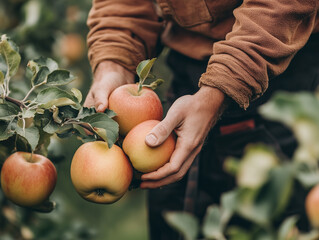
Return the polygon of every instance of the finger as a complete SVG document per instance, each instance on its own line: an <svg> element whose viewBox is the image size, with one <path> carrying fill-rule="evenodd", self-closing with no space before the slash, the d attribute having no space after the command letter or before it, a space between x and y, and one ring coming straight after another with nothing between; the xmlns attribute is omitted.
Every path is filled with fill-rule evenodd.
<svg viewBox="0 0 319 240"><path fill-rule="evenodd" d="M165 178L169 177L168 176L177 174L182 168L183 164L195 154L195 155L200 151L201 147L197 144L192 143L188 143L184 141L179 138L174 152L173 153L169 162L167 163L162 167L155 171L150 173L144 174L141 177L142 180L159 180Z"/></svg>
<svg viewBox="0 0 319 240"><path fill-rule="evenodd" d="M140 188L146 189L153 188L157 188L176 182L181 180L186 174L189 169L195 158L198 153L198 151L196 151L184 162L180 170L180 171L175 174L168 176L168 177L157 180L151 180L143 181L140 186Z"/></svg>
<svg viewBox="0 0 319 240"><path fill-rule="evenodd" d="M94 99L94 105L96 109L97 112L104 112L108 106L108 100L109 94L106 90L102 88L98 88L97 90L96 88L93 95Z"/></svg>
<svg viewBox="0 0 319 240"><path fill-rule="evenodd" d="M85 107L89 108L94 106L93 96L91 92L89 92L87 96L83 105Z"/></svg>
<svg viewBox="0 0 319 240"><path fill-rule="evenodd" d="M155 147L163 143L167 138L180 123L181 121L181 116L177 114L172 114L168 113L166 117L151 130L145 138L145 142L148 146L153 147Z"/></svg>

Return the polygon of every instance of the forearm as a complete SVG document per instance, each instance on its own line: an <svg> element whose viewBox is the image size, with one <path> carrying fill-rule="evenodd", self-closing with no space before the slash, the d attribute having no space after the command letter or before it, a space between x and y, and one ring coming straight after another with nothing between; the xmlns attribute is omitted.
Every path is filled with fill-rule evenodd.
<svg viewBox="0 0 319 240"><path fill-rule="evenodd" d="M153 8L152 1L146 0L94 0L88 19L87 23L90 29L88 36L88 46L89 50L88 54L93 72L99 63L106 60L110 60L123 66L127 69L133 72L139 62L152 56L161 30L162 24L158 22L158 18Z"/></svg>
<svg viewBox="0 0 319 240"><path fill-rule="evenodd" d="M236 21L231 32L226 36L226 40L214 44L213 54L210 59L207 71L200 80L200 85L204 84L218 88L237 102L242 108L247 108L250 102L263 94L267 90L269 80L285 71L294 55L304 46L312 32L318 6L317 0L293 1L279 0L244 0L242 5L234 11Z"/></svg>

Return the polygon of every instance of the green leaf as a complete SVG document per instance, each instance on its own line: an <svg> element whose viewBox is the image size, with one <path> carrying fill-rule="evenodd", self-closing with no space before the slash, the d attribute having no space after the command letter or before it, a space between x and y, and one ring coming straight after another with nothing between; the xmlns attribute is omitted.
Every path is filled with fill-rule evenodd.
<svg viewBox="0 0 319 240"><path fill-rule="evenodd" d="M0 120L0 141L3 141L14 135L14 133L15 132L11 131L11 127L9 122L3 121Z"/></svg>
<svg viewBox="0 0 319 240"><path fill-rule="evenodd" d="M3 75L5 75L7 71L7 67L8 69L6 62L6 61L2 55L0 53L0 73L1 71Z"/></svg>
<svg viewBox="0 0 319 240"><path fill-rule="evenodd" d="M0 85L3 85L4 83L4 75L2 71L0 71Z"/></svg>
<svg viewBox="0 0 319 240"><path fill-rule="evenodd" d="M146 79L150 72L152 67L153 66L155 61L156 61L156 58L154 58L150 60L148 59L149 60L145 60L141 62L140 62L136 69L137 74L142 81Z"/></svg>
<svg viewBox="0 0 319 240"><path fill-rule="evenodd" d="M33 86L38 86L46 82L47 81L47 77L50 71L49 70L46 66L41 66L38 71L34 74L31 80L32 87Z"/></svg>
<svg viewBox="0 0 319 240"><path fill-rule="evenodd" d="M221 220L222 216L222 212L220 208L216 205L212 205L207 208L205 218L204 216L203 229L203 233L205 237L206 238L211 239L224 240L226 239L224 235L223 236L224 226Z"/></svg>
<svg viewBox="0 0 319 240"><path fill-rule="evenodd" d="M80 134L78 130L74 128L73 128L72 124L68 124L70 125L64 125L67 126L64 130L60 130L56 132L57 136L60 138L66 138L76 135L76 136Z"/></svg>
<svg viewBox="0 0 319 240"><path fill-rule="evenodd" d="M95 114L85 117L81 120L82 122L90 124L93 128L100 128L105 130L106 131L107 141L110 149L117 140L118 139L119 127L117 123L117 122L110 118L107 114L103 113L95 113ZM100 136L101 138L106 137L104 136Z"/></svg>
<svg viewBox="0 0 319 240"><path fill-rule="evenodd" d="M284 221L279 228L278 235L278 240L297 240L297 236L293 236L293 230L296 229L296 224L298 220L298 217L296 216L291 216Z"/></svg>
<svg viewBox="0 0 319 240"><path fill-rule="evenodd" d="M53 60L54 59L41 57L35 60L32 61L39 65L40 66L44 66L48 67L48 68L50 71L50 73L58 69L58 63Z"/></svg>
<svg viewBox="0 0 319 240"><path fill-rule="evenodd" d="M227 229L227 234L229 238L229 240L254 240L253 237L253 233L249 231L240 228L238 227L232 226Z"/></svg>
<svg viewBox="0 0 319 240"><path fill-rule="evenodd" d="M282 165L284 166L279 166L271 170L269 175L269 179L262 188L257 191L248 189L238 189L238 196L239 198L236 210L239 214L247 219L252 221L263 226L267 226L271 223L272 219L280 214L286 207L291 195L293 187L293 174L292 167L288 165Z"/></svg>
<svg viewBox="0 0 319 240"><path fill-rule="evenodd" d="M268 119L281 122L289 126L292 126L296 120L301 118L306 119L310 119L319 125L319 111L314 111L314 109L319 109L319 100L313 93L305 92L292 93L284 92L277 92L268 102L260 107L259 110L262 116Z"/></svg>
<svg viewBox="0 0 319 240"><path fill-rule="evenodd" d="M71 91L75 97L76 97L79 103L82 101L82 95L81 91L76 88L72 88Z"/></svg>
<svg viewBox="0 0 319 240"><path fill-rule="evenodd" d="M2 56L6 63L7 67L7 72L6 74L10 77L14 76L18 69L20 64L21 58L20 54L19 54L16 46L13 42L9 41L5 35L3 35L1 36L0 47L0 55Z"/></svg>
<svg viewBox="0 0 319 240"><path fill-rule="evenodd" d="M95 133L99 136L106 142L108 141L107 134L106 130L102 128L99 128L95 127L94 130Z"/></svg>
<svg viewBox="0 0 319 240"><path fill-rule="evenodd" d="M164 217L168 224L181 233L185 238L185 240L194 240L196 239L199 232L199 223L197 218L190 214L186 212L166 212L165 214L164 212Z"/></svg>
<svg viewBox="0 0 319 240"><path fill-rule="evenodd" d="M46 108L46 109L51 107L54 105L58 107L61 106L72 105L79 108L79 104L78 100L73 94L59 88L55 87L51 87L49 88L44 89L38 93L36 100L40 105L41 108Z"/></svg>
<svg viewBox="0 0 319 240"><path fill-rule="evenodd" d="M69 119L73 119L77 117L79 113L79 110L74 108L71 106L62 106L60 107L59 108L59 118L61 118L63 122L64 121Z"/></svg>
<svg viewBox="0 0 319 240"><path fill-rule="evenodd" d="M15 130L17 134L26 139L29 144L30 144L32 151L37 147L40 137L39 131L37 127L31 127L23 129L24 128L17 127Z"/></svg>
<svg viewBox="0 0 319 240"><path fill-rule="evenodd" d="M62 122L61 118L59 116L59 108L55 106L52 106L50 110L52 111L53 115L52 114L53 119L56 123L61 124Z"/></svg>
<svg viewBox="0 0 319 240"><path fill-rule="evenodd" d="M56 123L53 118L53 113L48 110L46 110L43 114L39 114L35 115L34 120L35 125L41 129L45 132L49 134L53 134L57 131L59 130L59 124Z"/></svg>
<svg viewBox="0 0 319 240"><path fill-rule="evenodd" d="M69 71L65 70L55 70L49 74L47 78L47 83L45 84L53 86L64 85L68 84L74 80L75 78L75 77L71 75Z"/></svg>
<svg viewBox="0 0 319 240"><path fill-rule="evenodd" d="M270 149L263 145L251 145L246 148L245 154L238 167L237 180L238 185L242 187L253 188L257 188L263 185L268 179L269 171L277 165L279 161L275 153Z"/></svg>
<svg viewBox="0 0 319 240"><path fill-rule="evenodd" d="M85 117L89 116L95 113L96 113L96 111L94 107L89 108L83 107L82 107L79 112L78 116L77 116L76 120L80 120L84 118Z"/></svg>
<svg viewBox="0 0 319 240"><path fill-rule="evenodd" d="M156 88L164 83L164 80L162 79L157 79L157 80L153 82L148 86L153 90L157 89Z"/></svg>
<svg viewBox="0 0 319 240"><path fill-rule="evenodd" d="M23 108L21 113L21 117L24 118L30 118L34 117L36 113L36 109L27 109Z"/></svg>
<svg viewBox="0 0 319 240"><path fill-rule="evenodd" d="M315 165L304 163L297 163L296 169L295 173L296 177L301 184L306 188L310 188L318 184L319 184L319 170L317 165Z"/></svg>
<svg viewBox="0 0 319 240"><path fill-rule="evenodd" d="M19 113L20 112L20 108L16 105L12 103L8 102L5 102L0 104L0 120L11 120L16 117Z"/></svg>

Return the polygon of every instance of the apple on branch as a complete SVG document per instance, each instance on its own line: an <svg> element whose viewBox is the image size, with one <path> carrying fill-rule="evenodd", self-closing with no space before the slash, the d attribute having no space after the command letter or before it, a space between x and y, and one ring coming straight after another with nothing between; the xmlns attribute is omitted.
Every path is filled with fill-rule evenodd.
<svg viewBox="0 0 319 240"><path fill-rule="evenodd" d="M89 201L97 203L109 204L118 201L127 191L132 180L133 172L131 164L121 148L114 144L109 148L107 143L103 141L96 141L94 142L88 142L83 144L78 148L73 157L70 170L72 183L80 196Z"/></svg>
<svg viewBox="0 0 319 240"><path fill-rule="evenodd" d="M36 207L47 201L54 189L56 184L57 176L56 168L50 160L42 155L25 152L16 152L9 156L4 163L1 170L1 185L4 195L15 204L25 207Z"/></svg>
<svg viewBox="0 0 319 240"><path fill-rule="evenodd" d="M137 70L137 74L141 80L136 84L126 84L119 87L112 92L109 98L109 109L113 110L116 114L114 120L118 122L119 126L119 132L121 136L125 136L131 129L140 123L149 120L162 120L163 114L163 109L162 104L158 96L155 92L154 89L164 81L162 79L158 79L150 84L144 84L147 78L156 78L149 73L156 59L154 58L152 59L143 61L138 65Z"/></svg>

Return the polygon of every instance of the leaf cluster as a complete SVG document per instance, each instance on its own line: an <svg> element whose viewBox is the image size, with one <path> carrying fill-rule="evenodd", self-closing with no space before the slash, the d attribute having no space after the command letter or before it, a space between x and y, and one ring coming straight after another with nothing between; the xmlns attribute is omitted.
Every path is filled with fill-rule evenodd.
<svg viewBox="0 0 319 240"><path fill-rule="evenodd" d="M24 142L22 150L38 152L44 153L50 138L54 134L62 138L69 137L74 135L84 141L93 141L98 139L106 141L110 147L114 144L118 137L118 124L112 119L115 115L113 111L108 110L104 113L97 113L94 108L86 108L81 105L82 95L80 91L75 88L69 89L65 86L76 78L69 71L59 68L57 63L53 60L49 58L41 58L29 61L27 65L27 72L30 76L30 89L22 99L17 99L11 96L10 81L18 71L21 59L18 47L3 34L0 44L0 127L0 141L4 141L14 138L14 150L19 150L19 143Z"/></svg>

